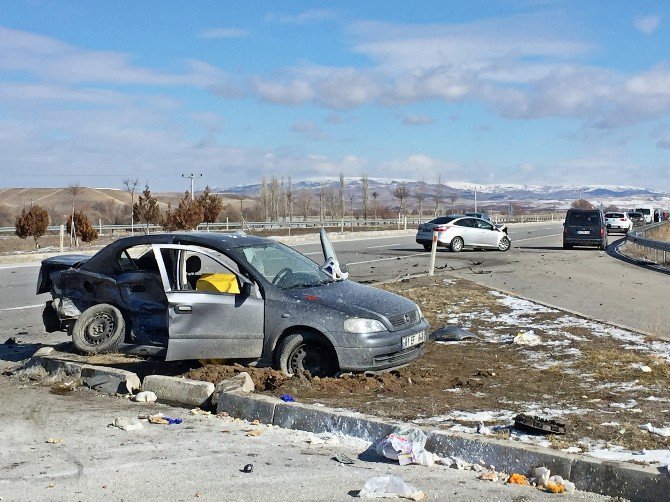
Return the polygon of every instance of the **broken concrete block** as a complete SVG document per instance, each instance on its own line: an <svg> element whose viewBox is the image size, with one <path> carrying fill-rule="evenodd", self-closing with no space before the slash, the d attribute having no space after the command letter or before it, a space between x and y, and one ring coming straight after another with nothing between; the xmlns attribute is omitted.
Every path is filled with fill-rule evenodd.
<svg viewBox="0 0 670 502"><path fill-rule="evenodd" d="M262 395L249 395L238 392L222 392L218 397L217 407L216 409L217 413L225 412L234 417L248 420L250 421L257 420L262 423L272 424L276 406L282 402L274 397Z"/></svg>
<svg viewBox="0 0 670 502"><path fill-rule="evenodd" d="M176 377L157 375L150 375L144 378L142 385L143 391L151 391L155 393L161 401L174 404L203 407L209 403L210 398L215 389L214 383L193 380Z"/></svg>
<svg viewBox="0 0 670 502"><path fill-rule="evenodd" d="M36 351L33 355L33 357L43 357L51 355L54 351L54 347L48 347L44 346L46 347L42 347Z"/></svg>
<svg viewBox="0 0 670 502"><path fill-rule="evenodd" d="M135 373L121 369L88 365L84 365L81 370L81 377L85 386L108 394L128 394L140 388L140 379Z"/></svg>
<svg viewBox="0 0 670 502"><path fill-rule="evenodd" d="M250 376L247 372L242 372L232 377L221 381L216 385L214 393L212 395L212 404L216 406L219 396L222 392L230 392L249 393L254 392L255 386Z"/></svg>

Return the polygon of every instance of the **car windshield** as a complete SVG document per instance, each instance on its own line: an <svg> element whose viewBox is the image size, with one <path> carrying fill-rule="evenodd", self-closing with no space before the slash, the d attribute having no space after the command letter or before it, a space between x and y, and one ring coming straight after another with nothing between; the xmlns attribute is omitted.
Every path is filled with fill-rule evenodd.
<svg viewBox="0 0 670 502"><path fill-rule="evenodd" d="M581 211L579 212L570 212L568 218L568 223L572 225L591 225L595 226L600 224L598 211Z"/></svg>
<svg viewBox="0 0 670 502"><path fill-rule="evenodd" d="M271 242L240 247L236 249L248 266L262 275L265 279L281 289L291 289L303 287L313 287L332 282L332 277L322 271L317 264L302 254L287 246Z"/></svg>

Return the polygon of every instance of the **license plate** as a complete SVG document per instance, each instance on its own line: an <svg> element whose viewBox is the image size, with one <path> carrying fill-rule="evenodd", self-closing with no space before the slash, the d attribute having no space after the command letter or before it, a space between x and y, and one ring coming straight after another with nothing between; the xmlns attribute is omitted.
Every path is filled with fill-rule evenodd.
<svg viewBox="0 0 670 502"><path fill-rule="evenodd" d="M402 339L402 349L406 349L406 348L420 344L425 342L426 336L426 332L420 332L413 335L404 336Z"/></svg>
<svg viewBox="0 0 670 502"><path fill-rule="evenodd" d="M579 230L575 233L582 235L586 235L590 234L590 231Z"/></svg>

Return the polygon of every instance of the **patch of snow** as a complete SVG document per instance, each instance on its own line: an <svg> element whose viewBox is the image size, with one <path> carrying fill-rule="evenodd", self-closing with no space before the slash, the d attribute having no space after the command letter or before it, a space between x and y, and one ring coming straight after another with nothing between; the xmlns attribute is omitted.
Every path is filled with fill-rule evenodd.
<svg viewBox="0 0 670 502"><path fill-rule="evenodd" d="M632 461L646 463L654 463L664 467L670 465L670 450L642 450L638 452L632 452L621 447L614 446L609 448L603 448L586 451L585 454L596 458L605 460L622 461Z"/></svg>
<svg viewBox="0 0 670 502"><path fill-rule="evenodd" d="M640 426L640 428L649 432L653 434L658 435L664 437L670 437L670 427L654 427L651 423L647 423Z"/></svg>

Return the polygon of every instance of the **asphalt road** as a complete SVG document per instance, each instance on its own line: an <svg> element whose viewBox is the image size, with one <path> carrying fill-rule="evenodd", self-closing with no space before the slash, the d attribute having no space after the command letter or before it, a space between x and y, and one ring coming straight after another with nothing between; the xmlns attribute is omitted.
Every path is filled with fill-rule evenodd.
<svg viewBox="0 0 670 502"><path fill-rule="evenodd" d="M615 250L620 237L612 234L607 252L586 248L563 250L561 246L561 223L536 223L510 226L509 233L514 245L509 252L466 250L457 254L440 248L436 257L437 273L448 272L491 287L505 290L602 320L626 326L664 338L670 338L670 309L663 308L662 300L667 296L667 275L630 264L615 257ZM352 279L362 282L374 282L392 279L428 271L429 254L414 242L414 232L408 231L404 235L333 242L339 259L348 265ZM41 335L41 307L50 295L34 295L38 263L21 265L0 265L0 338L18 335L19 339ZM296 243L294 247L317 261L321 260L320 244Z"/></svg>
<svg viewBox="0 0 670 502"><path fill-rule="evenodd" d="M0 409L0 440L2 455L0 459L0 498L3 502L26 501L120 501L127 500L170 501L352 501L369 477L395 474L428 495L428 500L475 502L506 501L549 501L558 497L531 488L479 480L476 473L441 467L401 466L366 452L367 444L355 439L322 436L228 419L190 415L187 410L163 405L135 403L81 389L66 395L54 395L46 388L32 384L20 386L6 377L0 377L0 393L3 405ZM145 424L141 430L129 432L108 425L117 417L134 419L141 414L160 412L169 417L184 418L183 424L171 426ZM586 493L559 496L561 500L604 501L610 498ZM354 465L341 465L332 457L342 453L354 461ZM249 462L255 466L251 474L240 472ZM248 430L261 430L259 436L246 436ZM62 439L60 443L47 443L49 438Z"/></svg>

